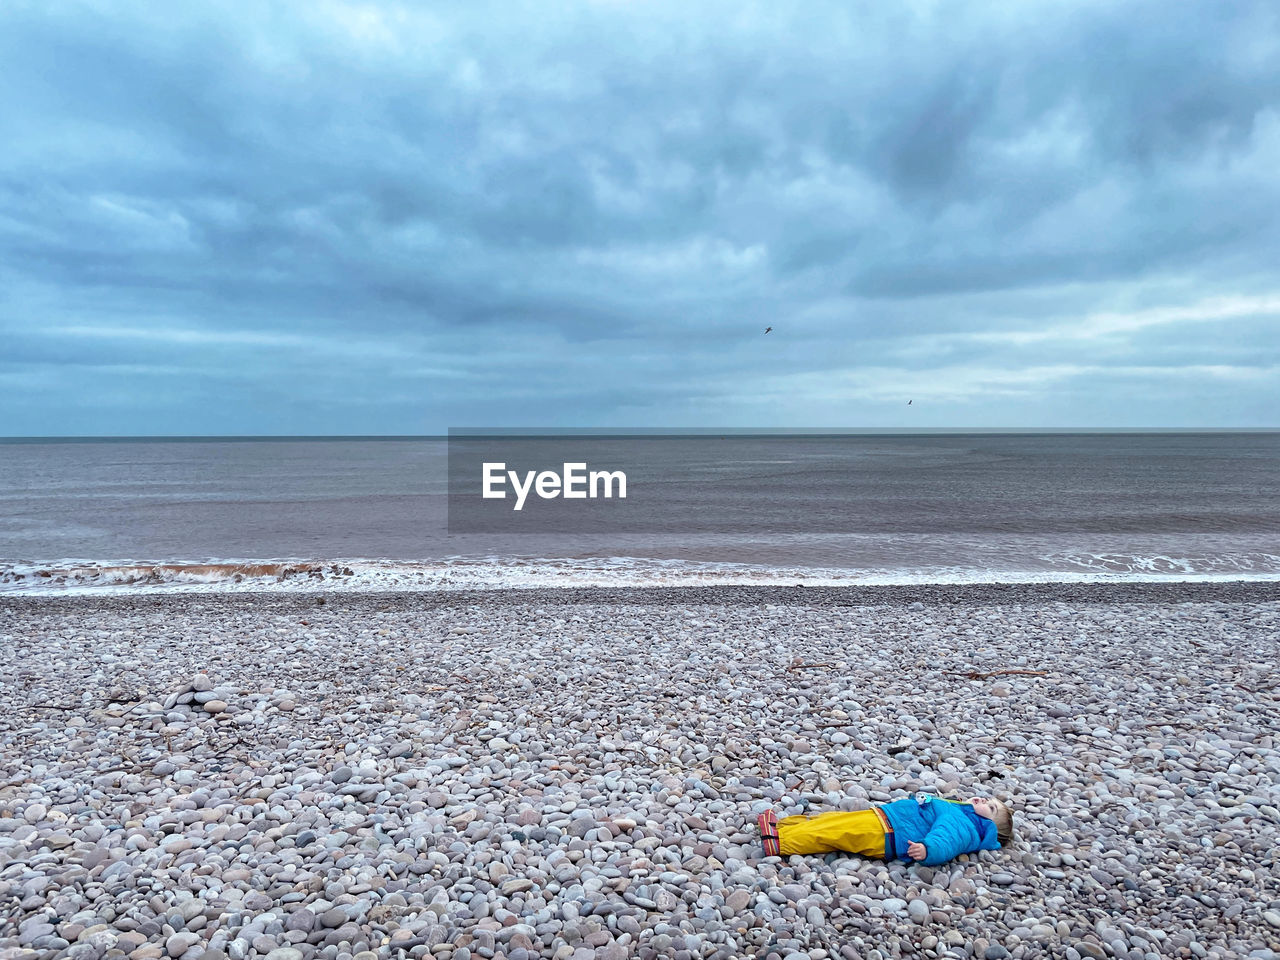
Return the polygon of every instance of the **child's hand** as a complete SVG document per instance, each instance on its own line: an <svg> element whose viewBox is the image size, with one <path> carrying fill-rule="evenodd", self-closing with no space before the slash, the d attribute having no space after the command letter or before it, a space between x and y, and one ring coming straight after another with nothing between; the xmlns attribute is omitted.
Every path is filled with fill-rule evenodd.
<svg viewBox="0 0 1280 960"><path fill-rule="evenodd" d="M927 848L924 843L917 842L913 842L908 844L907 853L913 860L920 861L925 859L928 854Z"/></svg>

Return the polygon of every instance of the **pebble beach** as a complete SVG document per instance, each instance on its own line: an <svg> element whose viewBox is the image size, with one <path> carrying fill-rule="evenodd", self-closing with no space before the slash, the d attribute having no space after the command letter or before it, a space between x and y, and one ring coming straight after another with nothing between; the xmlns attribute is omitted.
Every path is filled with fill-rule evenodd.
<svg viewBox="0 0 1280 960"><path fill-rule="evenodd" d="M371 594L207 594L0 598L0 959L369 960L380 958L619 960L626 958L1034 958L1278 957L1280 949L1280 704L1277 700L1280 583L884 587L880 588L711 588ZM1015 807L1014 844L931 868L844 856L764 858L754 816L861 808L916 792L999 796Z"/></svg>

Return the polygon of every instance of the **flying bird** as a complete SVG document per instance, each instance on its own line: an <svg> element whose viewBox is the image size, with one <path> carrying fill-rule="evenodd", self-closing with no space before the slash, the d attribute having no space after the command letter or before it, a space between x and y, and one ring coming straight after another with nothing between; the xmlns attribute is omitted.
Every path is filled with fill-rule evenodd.
<svg viewBox="0 0 1280 960"><path fill-rule="evenodd" d="M767 334L772 331L772 327L770 326L769 325L766 329L765 334Z"/></svg>

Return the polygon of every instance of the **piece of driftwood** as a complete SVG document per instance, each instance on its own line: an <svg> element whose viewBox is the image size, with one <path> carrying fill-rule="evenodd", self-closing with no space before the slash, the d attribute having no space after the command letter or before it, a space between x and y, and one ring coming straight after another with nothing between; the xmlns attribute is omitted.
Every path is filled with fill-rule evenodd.
<svg viewBox="0 0 1280 960"><path fill-rule="evenodd" d="M1271 684L1268 686L1263 686L1251 687L1239 682L1235 683L1234 686L1246 692L1257 694L1269 692L1275 688L1276 679L1269 677L1256 678L1260 682L1264 684Z"/></svg>

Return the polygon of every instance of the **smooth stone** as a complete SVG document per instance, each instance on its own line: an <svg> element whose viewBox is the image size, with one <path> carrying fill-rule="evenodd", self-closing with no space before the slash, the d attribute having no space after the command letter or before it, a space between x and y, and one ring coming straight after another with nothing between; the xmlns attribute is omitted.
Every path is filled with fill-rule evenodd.
<svg viewBox="0 0 1280 960"><path fill-rule="evenodd" d="M179 958L202 939L195 933L183 931L171 935L165 942L165 950L171 958Z"/></svg>

